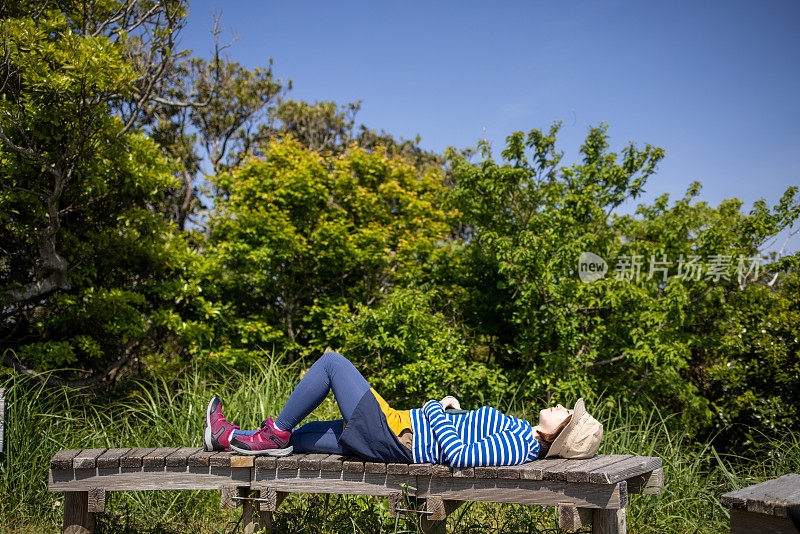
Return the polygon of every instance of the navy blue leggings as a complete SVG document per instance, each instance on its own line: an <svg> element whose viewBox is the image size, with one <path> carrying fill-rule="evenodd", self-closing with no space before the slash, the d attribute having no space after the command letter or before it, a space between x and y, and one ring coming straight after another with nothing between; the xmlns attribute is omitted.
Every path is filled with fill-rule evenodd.
<svg viewBox="0 0 800 534"><path fill-rule="evenodd" d="M334 454L343 454L343 450L338 441L344 427L344 422L348 421L364 393L370 390L370 386L358 370L343 356L335 352L328 352L319 358L311 367L296 387L275 422L278 427L285 430L293 429L318 406L323 402L329 391L333 392L343 418L335 421L320 421L310 422L295 429L292 434L292 444L295 452L320 452ZM236 430L236 434L249 434L253 432Z"/></svg>

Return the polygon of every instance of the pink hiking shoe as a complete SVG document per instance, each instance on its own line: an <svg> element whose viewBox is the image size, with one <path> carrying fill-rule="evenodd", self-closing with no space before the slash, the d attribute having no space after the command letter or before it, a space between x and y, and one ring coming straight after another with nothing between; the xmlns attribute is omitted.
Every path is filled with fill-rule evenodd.
<svg viewBox="0 0 800 534"><path fill-rule="evenodd" d="M230 441L230 445L231 449L242 454L258 455L284 456L292 453L293 449L291 443L291 431L280 431L275 428L272 418L269 418L262 423L260 430L251 436L237 436Z"/></svg>
<svg viewBox="0 0 800 534"><path fill-rule="evenodd" d="M234 430L239 428L239 426L234 425L227 421L223 415L221 409L221 400L215 396L212 397L207 406L204 428L204 449L207 451L217 451L230 450L230 439Z"/></svg>

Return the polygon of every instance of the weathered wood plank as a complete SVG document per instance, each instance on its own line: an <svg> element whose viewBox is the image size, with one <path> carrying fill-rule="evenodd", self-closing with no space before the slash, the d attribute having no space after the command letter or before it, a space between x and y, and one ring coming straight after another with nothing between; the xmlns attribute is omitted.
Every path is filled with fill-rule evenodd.
<svg viewBox="0 0 800 534"><path fill-rule="evenodd" d="M519 466L516 465L512 466L498 466L496 469L497 474L497 478L506 479L518 479L520 476L520 471Z"/></svg>
<svg viewBox="0 0 800 534"><path fill-rule="evenodd" d="M101 488L93 488L88 491L88 511L92 513L100 513L105 512L106 505L109 493Z"/></svg>
<svg viewBox="0 0 800 534"><path fill-rule="evenodd" d="M168 467L186 467L188 464L188 458L202 451L203 449L195 447L181 447L165 458L165 465Z"/></svg>
<svg viewBox="0 0 800 534"><path fill-rule="evenodd" d="M305 472L316 472L320 470L320 462L329 456L328 454L316 453L312 453L314 454L309 454L299 460L299 469Z"/></svg>
<svg viewBox="0 0 800 534"><path fill-rule="evenodd" d="M567 482L567 473L574 470L579 472L593 460L591 459L574 459L558 464L556 464L543 471L541 479L546 480L560 481Z"/></svg>
<svg viewBox="0 0 800 534"><path fill-rule="evenodd" d="M453 476L453 472L449 466L441 464L434 464L431 468L431 476L436 477L449 477Z"/></svg>
<svg viewBox="0 0 800 534"><path fill-rule="evenodd" d="M262 470L276 470L277 461L276 457L268 456L257 456L255 462L255 468Z"/></svg>
<svg viewBox="0 0 800 534"><path fill-rule="evenodd" d="M423 514L420 518L419 524L421 532L425 534L446 534L446 520L447 516L460 506L464 502L460 501L445 500L437 496L431 496L426 499L425 506L425 510L429 514Z"/></svg>
<svg viewBox="0 0 800 534"><path fill-rule="evenodd" d="M220 490L220 507L223 509L234 509L240 506L241 501L234 498L239 496L239 487L227 485L229 486L223 486Z"/></svg>
<svg viewBox="0 0 800 534"><path fill-rule="evenodd" d="M110 469L119 467L120 458L126 454L132 449L129 448L117 448L113 449L108 449L96 459L97 468L102 469Z"/></svg>
<svg viewBox="0 0 800 534"><path fill-rule="evenodd" d="M474 475L475 479L496 479L498 472L498 466L476 466L474 469Z"/></svg>
<svg viewBox="0 0 800 534"><path fill-rule="evenodd" d="M236 454L232 455L230 460L230 464L232 468L249 468L254 466L255 460L255 456Z"/></svg>
<svg viewBox="0 0 800 534"><path fill-rule="evenodd" d="M428 486L421 484L417 496L438 495L446 499L469 501L532 504L547 506L555 506L559 504L572 504L579 507L592 508L618 508L627 506L627 492L625 482L609 485L574 483L523 479L511 480L501 479L485 480L462 478L431 478Z"/></svg>
<svg viewBox="0 0 800 534"><path fill-rule="evenodd" d="M262 499L259 503L259 509L262 511L276 511L287 495L288 493L276 491L274 488L270 487L254 486L259 490L260 494L259 498Z"/></svg>
<svg viewBox="0 0 800 534"><path fill-rule="evenodd" d="M249 499L241 501L243 509L241 521L242 525L242 530L244 534L252 534L263 530L273 525L272 513L267 511L261 511L254 500ZM257 492L250 491L250 488L239 488L239 496L252 498Z"/></svg>
<svg viewBox="0 0 800 534"><path fill-rule="evenodd" d="M262 487L271 487L279 491L298 493L321 493L387 496L393 493L402 493L404 485L417 487L416 496L422 498L432 495L437 495L447 500L514 503L546 505L571 504L588 508L616 508L627 506L626 483L607 485L527 480L484 479L403 475L363 473L355 474L321 471L318 476L307 476L302 472L290 476L288 472L278 471L267 474L257 471L252 484Z"/></svg>
<svg viewBox="0 0 800 534"><path fill-rule="evenodd" d="M553 459L549 459L537 460L520 465L520 478L528 480L542 480L544 471L548 469L569 461L561 458L555 458Z"/></svg>
<svg viewBox="0 0 800 534"><path fill-rule="evenodd" d="M431 474L433 463L417 463L415 464L409 464L408 469L408 474L413 475L421 475L423 476Z"/></svg>
<svg viewBox="0 0 800 534"><path fill-rule="evenodd" d="M626 521L626 510L623 508L610 510L598 509L593 510L592 534L624 534L627 532Z"/></svg>
<svg viewBox="0 0 800 534"><path fill-rule="evenodd" d="M51 469L72 469L72 461L75 456L81 452L81 449L72 449L68 450L60 450L51 458L50 463Z"/></svg>
<svg viewBox="0 0 800 534"><path fill-rule="evenodd" d="M217 489L225 485L250 485L251 469L243 468L189 467L179 471L175 468L131 468L119 467L112 469L82 470L49 470L48 490L52 492L61 491L87 491L92 488L103 488L108 491L159 490L184 490Z"/></svg>
<svg viewBox="0 0 800 534"><path fill-rule="evenodd" d="M596 468L589 473L589 483L610 484L619 482L628 478L650 472L661 467L661 459L657 457L648 457L637 456L617 462L603 468Z"/></svg>
<svg viewBox="0 0 800 534"><path fill-rule="evenodd" d="M297 470L299 465L299 461L296 455L289 455L277 458L277 470Z"/></svg>
<svg viewBox="0 0 800 534"><path fill-rule="evenodd" d="M214 455L209 458L210 464L211 467L226 468L231 466L231 457L235 454L230 451L221 451Z"/></svg>
<svg viewBox="0 0 800 534"><path fill-rule="evenodd" d="M627 480L628 490L629 493L639 493L647 495L654 495L663 494L664 490L664 474L663 469L659 468L651 472L631 478Z"/></svg>
<svg viewBox="0 0 800 534"><path fill-rule="evenodd" d="M159 447L146 454L142 458L142 466L148 468L159 468L165 466L165 458L179 449L176 447Z"/></svg>
<svg viewBox="0 0 800 534"><path fill-rule="evenodd" d="M598 455L590 459L586 463L576 464L569 464L569 466L565 466L566 474L566 480L569 482L589 482L589 474L592 470L609 466L620 461L633 457L633 455Z"/></svg>
<svg viewBox="0 0 800 534"><path fill-rule="evenodd" d="M356 474L364 472L364 462L360 460L353 458L345 458L342 463L342 469L343 473L349 473Z"/></svg>
<svg viewBox="0 0 800 534"><path fill-rule="evenodd" d="M388 516L394 518L398 516L397 508L402 508L403 497L402 493L398 492L387 495L388 511Z"/></svg>
<svg viewBox="0 0 800 534"><path fill-rule="evenodd" d="M108 449L102 448L97 448L93 449L84 449L73 458L73 469L94 469L96 465L97 456L98 457Z"/></svg>
<svg viewBox="0 0 800 534"><path fill-rule="evenodd" d="M210 458L219 453L216 451L206 451L201 449L196 453L192 455L187 458L187 465L190 467L210 467Z"/></svg>
<svg viewBox="0 0 800 534"><path fill-rule="evenodd" d="M466 468L452 468L453 477L460 478L474 478L474 468L470 467Z"/></svg>
<svg viewBox="0 0 800 534"><path fill-rule="evenodd" d="M387 464L382 462L365 462L364 467L366 473L379 474L385 474L387 471Z"/></svg>
<svg viewBox="0 0 800 534"><path fill-rule="evenodd" d="M387 466L387 473L394 475L407 475L409 471L409 464L401 463L388 463Z"/></svg>
<svg viewBox="0 0 800 534"><path fill-rule="evenodd" d="M570 505L558 505L558 523L560 528L569 532L575 532L592 524L593 510L586 508L580 508Z"/></svg>
<svg viewBox="0 0 800 534"><path fill-rule="evenodd" d="M320 461L320 467L322 471L333 472L340 472L342 464L344 458L340 455L332 454L325 458Z"/></svg>
<svg viewBox="0 0 800 534"><path fill-rule="evenodd" d="M788 501L789 496L796 491L800 491L800 475L794 474L789 474L746 488L749 490L746 494L746 511L782 517L787 517L787 506L794 504L800 504L800 500Z"/></svg>
<svg viewBox="0 0 800 534"><path fill-rule="evenodd" d="M156 448L133 448L119 458L119 464L121 468L138 468L142 467L142 458L147 454L153 452Z"/></svg>

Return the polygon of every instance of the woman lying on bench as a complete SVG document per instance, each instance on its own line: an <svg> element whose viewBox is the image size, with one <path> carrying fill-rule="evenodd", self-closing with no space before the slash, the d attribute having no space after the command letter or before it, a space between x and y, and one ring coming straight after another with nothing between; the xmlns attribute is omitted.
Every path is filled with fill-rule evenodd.
<svg viewBox="0 0 800 534"><path fill-rule="evenodd" d="M579 399L572 411L560 405L541 410L538 426L532 427L527 421L503 414L489 406L472 411L461 411L458 401L449 395L440 401L430 400L421 409L393 410L346 358L335 352L327 352L314 363L299 383L276 419L268 418L257 431L245 431L227 421L222 413L220 400L214 396L207 406L204 436L205 450L233 450L242 454L283 456L294 452L312 452L359 456L370 461L412 463L441 463L459 467L521 464L541 457L585 458L593 456L599 447L603 426L586 412L583 400ZM296 426L321 403L332 389L343 418L335 421L316 421Z"/></svg>

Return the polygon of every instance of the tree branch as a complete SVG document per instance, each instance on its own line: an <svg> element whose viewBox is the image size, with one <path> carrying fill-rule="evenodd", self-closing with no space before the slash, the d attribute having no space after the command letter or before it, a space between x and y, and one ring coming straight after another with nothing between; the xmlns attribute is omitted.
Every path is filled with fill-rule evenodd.
<svg viewBox="0 0 800 534"><path fill-rule="evenodd" d="M11 367L21 373L34 378L46 386L67 387L83 387L92 386L102 382L111 382L117 373L129 360L132 352L141 342L141 340L135 340L130 342L123 348L122 353L119 358L110 364L100 372L79 380L64 380L53 376L52 372L39 373L34 370L29 368L8 354L12 351L6 351L5 358L5 365Z"/></svg>

